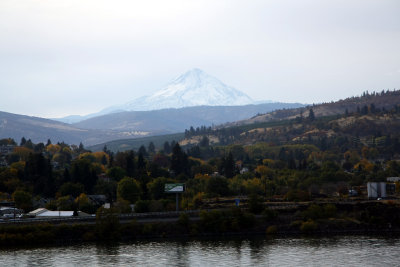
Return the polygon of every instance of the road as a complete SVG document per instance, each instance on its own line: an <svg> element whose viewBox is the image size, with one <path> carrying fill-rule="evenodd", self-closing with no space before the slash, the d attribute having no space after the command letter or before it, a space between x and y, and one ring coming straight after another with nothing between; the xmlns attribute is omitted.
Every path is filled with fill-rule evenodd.
<svg viewBox="0 0 400 267"><path fill-rule="evenodd" d="M158 212L140 213L122 214L118 215L121 223L128 223L135 219L138 223L163 222L174 222L179 219L179 215L183 212L189 215L191 220L197 220L199 212L198 210L190 210L192 211L172 212ZM0 220L0 225L13 225L45 223L58 224L95 224L97 218L93 215L94 216L72 217L63 217L41 218L40 217L34 218L26 218L6 219Z"/></svg>

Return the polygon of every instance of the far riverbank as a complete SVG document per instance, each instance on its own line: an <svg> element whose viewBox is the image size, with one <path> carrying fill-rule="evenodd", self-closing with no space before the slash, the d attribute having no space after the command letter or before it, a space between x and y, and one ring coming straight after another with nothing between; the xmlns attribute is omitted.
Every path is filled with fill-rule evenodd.
<svg viewBox="0 0 400 267"><path fill-rule="evenodd" d="M121 223L118 215L112 210L100 210L96 218L92 223L59 224L42 223L38 224L0 225L0 246L4 248L12 246L68 244L73 244L85 242L107 242L140 240L182 238L222 237L227 236L286 236L309 235L324 236L354 234L361 234L396 235L400 234L400 205L392 201L383 201L379 202L339 203L304 203L294 209L284 205L281 209L261 206L248 209L235 208L220 210L204 210L197 213L181 213L166 219L160 218L153 218L149 220L132 219Z"/></svg>

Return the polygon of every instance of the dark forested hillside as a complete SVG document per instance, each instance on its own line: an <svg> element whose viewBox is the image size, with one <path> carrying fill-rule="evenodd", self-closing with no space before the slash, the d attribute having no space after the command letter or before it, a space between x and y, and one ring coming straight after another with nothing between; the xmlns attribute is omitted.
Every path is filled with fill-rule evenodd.
<svg viewBox="0 0 400 267"><path fill-rule="evenodd" d="M397 144L400 136L400 105L396 105L390 109L382 109L376 108L372 110L370 106L364 111L348 112L342 115L336 115L320 117L313 116L313 108L308 109L307 116L292 119L250 124L216 129L202 128L198 131L186 130L186 139L181 142L189 146L200 145L202 138L206 137L210 143L217 145L230 145L234 144L245 145L256 144L260 142L268 143L270 146L274 146L296 144L310 144L316 146L323 151L333 149L341 151L364 146L378 148L382 157L390 157L399 152Z"/></svg>
<svg viewBox="0 0 400 267"><path fill-rule="evenodd" d="M400 103L400 90L388 91L384 90L378 93L376 92L369 93L365 92L360 96L346 98L346 99L328 103L316 104L310 106L291 109L282 109L252 117L251 119L240 121L225 125L226 126L249 124L260 122L279 120L293 119L297 117L307 117L310 109L312 109L315 117L326 116L358 112L356 113L366 114L370 111L374 112L378 110L384 111L391 109Z"/></svg>

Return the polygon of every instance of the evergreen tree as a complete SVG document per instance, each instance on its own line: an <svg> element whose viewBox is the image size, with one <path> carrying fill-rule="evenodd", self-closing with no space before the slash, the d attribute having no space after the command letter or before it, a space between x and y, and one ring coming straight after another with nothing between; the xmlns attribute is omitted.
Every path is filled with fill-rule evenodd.
<svg viewBox="0 0 400 267"><path fill-rule="evenodd" d="M224 166L224 173L227 178L232 178L235 174L235 162L233 158L233 156L231 152L229 152L228 156L225 161Z"/></svg>
<svg viewBox="0 0 400 267"><path fill-rule="evenodd" d="M39 143L39 144L34 145L34 151L38 153L42 153L44 149L44 147L45 147L43 143Z"/></svg>
<svg viewBox="0 0 400 267"><path fill-rule="evenodd" d="M24 146L26 144L26 140L25 137L22 137L20 142L20 146Z"/></svg>
<svg viewBox="0 0 400 267"><path fill-rule="evenodd" d="M65 167L62 180L61 184L68 182L72 181L71 180L71 177L69 171L69 170L70 169L66 168Z"/></svg>
<svg viewBox="0 0 400 267"><path fill-rule="evenodd" d="M32 139L29 139L25 142L24 147L31 149L33 149L34 146L31 140Z"/></svg>
<svg viewBox="0 0 400 267"><path fill-rule="evenodd" d="M135 173L135 156L133 150L129 150L131 151L128 151L125 159L126 160L126 164L125 166L126 172L129 177L133 177Z"/></svg>
<svg viewBox="0 0 400 267"><path fill-rule="evenodd" d="M97 174L95 170L92 166L92 163L87 159L78 159L73 162L71 167L72 177L72 182L76 183L80 183L84 185L85 192L91 194L95 185L97 181Z"/></svg>
<svg viewBox="0 0 400 267"><path fill-rule="evenodd" d="M141 174L145 173L146 169L146 164L143 154L140 152L139 151L138 158L138 163L137 163L139 174Z"/></svg>
<svg viewBox="0 0 400 267"><path fill-rule="evenodd" d="M172 140L170 144L171 149L171 153L172 151L176 144L177 144L175 140Z"/></svg>
<svg viewBox="0 0 400 267"><path fill-rule="evenodd" d="M156 153L155 152L155 146L153 142L150 142L148 146L148 152L152 154Z"/></svg>
<svg viewBox="0 0 400 267"><path fill-rule="evenodd" d="M101 164L105 166L106 164L107 166L107 159L105 155L103 155L101 159Z"/></svg>
<svg viewBox="0 0 400 267"><path fill-rule="evenodd" d="M177 142L173 148L171 159L171 170L173 170L176 176L182 173L186 170L188 162L187 155L182 151L180 146Z"/></svg>
<svg viewBox="0 0 400 267"><path fill-rule="evenodd" d="M209 145L209 138L207 136L203 136L202 139L199 144L200 147L208 147Z"/></svg>
<svg viewBox="0 0 400 267"><path fill-rule="evenodd" d="M82 143L83 142L80 142L78 150L80 154L81 153L85 151L84 146Z"/></svg>
<svg viewBox="0 0 400 267"><path fill-rule="evenodd" d="M109 158L109 168L114 166L114 153L110 153Z"/></svg>
<svg viewBox="0 0 400 267"><path fill-rule="evenodd" d="M138 151L138 153L143 155L145 157L148 155L146 149L144 145L140 146L140 147Z"/></svg>
<svg viewBox="0 0 400 267"><path fill-rule="evenodd" d="M314 121L315 119L315 115L313 109L311 109L309 110L309 114L308 118L310 121Z"/></svg>
<svg viewBox="0 0 400 267"><path fill-rule="evenodd" d="M54 181L52 175L52 168L49 160L43 157L42 153L31 153L28 158L25 165L25 171L24 178L33 188L33 192L36 194L43 195L47 197L53 196L55 192Z"/></svg>
<svg viewBox="0 0 400 267"><path fill-rule="evenodd" d="M171 153L171 147L168 141L165 141L163 148L164 146L164 153L168 154Z"/></svg>

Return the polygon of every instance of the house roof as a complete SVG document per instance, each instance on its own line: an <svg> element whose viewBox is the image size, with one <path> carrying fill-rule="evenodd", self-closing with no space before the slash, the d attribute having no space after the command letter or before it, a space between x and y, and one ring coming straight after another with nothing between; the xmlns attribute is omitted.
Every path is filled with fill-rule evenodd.
<svg viewBox="0 0 400 267"><path fill-rule="evenodd" d="M0 210L2 210L15 209L13 207L0 207Z"/></svg>
<svg viewBox="0 0 400 267"><path fill-rule="evenodd" d="M74 211L52 211L46 210L45 212L37 214L36 216L39 217L68 217L73 216Z"/></svg>
<svg viewBox="0 0 400 267"><path fill-rule="evenodd" d="M39 208L37 209L32 211L27 214L30 215L37 215L42 213L48 211L47 209L43 208Z"/></svg>

